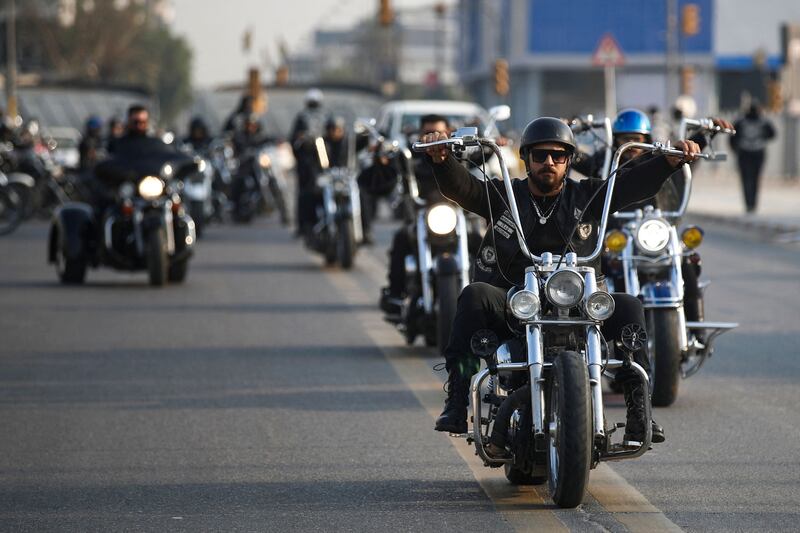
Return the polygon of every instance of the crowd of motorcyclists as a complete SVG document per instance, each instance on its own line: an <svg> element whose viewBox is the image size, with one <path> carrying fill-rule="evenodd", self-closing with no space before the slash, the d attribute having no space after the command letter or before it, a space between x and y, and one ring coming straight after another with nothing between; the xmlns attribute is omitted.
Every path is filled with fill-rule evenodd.
<svg viewBox="0 0 800 533"><path fill-rule="evenodd" d="M295 211L291 217L285 179L275 152L283 140L266 134L251 97L245 95L215 135L202 116L192 117L184 137L176 141L154 134L148 107L132 104L123 123L88 117L80 147L79 166L66 174L49 160L35 120L18 127L2 123L0 198L4 224L17 211L23 217L45 208L54 213L48 253L63 282L82 283L88 266L106 265L119 269L148 271L152 285L183 281L196 239L207 222L229 219L247 223L260 213L276 211L285 226L294 218L294 234L328 263L352 267L357 247L374 243L372 224L379 202L389 198L399 224L390 241L387 286L381 290L379 305L388 321L398 326L410 345L419 334L444 356L447 374L445 407L434 429L455 434L467 434L472 379L484 362L491 366L498 345L520 336L520 325L509 316L509 296L530 281L531 257L558 257L557 270L565 257L590 257L583 266L596 273L599 291L608 291L610 312L594 322L605 341L629 352L626 364L615 373L615 386L624 393L627 412L623 442L629 449L665 441L665 430L650 417L651 390L657 391L657 405L669 405L676 393L638 380L636 368L651 374L657 342L630 342L631 331L654 334L648 297L631 289L631 244L611 245L597 258L590 254L605 233L638 232L630 218L609 215L629 211L637 222L664 212L678 212L690 186L685 168L697 159L718 131L732 132L734 126L722 119L707 119L702 130L665 148L654 144L652 123L642 110L624 109L610 122L609 150L583 151L576 137L594 126L588 122L548 117L533 118L524 130L516 147L526 175L503 190L498 176L477 177L471 170L500 155L491 148L506 141L498 132L477 150L451 149L452 134L470 136L442 114L426 113L402 144L375 129L375 122L350 122L326 109L322 91L311 89L286 138L295 160ZM682 321L696 352L707 344L700 282L700 257L691 246L676 255ZM513 454L510 443L493 435L484 459L508 462ZM566 306L558 311L560 320L571 317Z"/></svg>

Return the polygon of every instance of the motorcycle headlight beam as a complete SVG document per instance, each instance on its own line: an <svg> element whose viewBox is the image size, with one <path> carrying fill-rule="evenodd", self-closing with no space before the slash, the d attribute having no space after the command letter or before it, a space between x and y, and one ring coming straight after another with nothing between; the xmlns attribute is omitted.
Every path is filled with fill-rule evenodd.
<svg viewBox="0 0 800 533"><path fill-rule="evenodd" d="M545 293L548 300L554 305L560 308L570 308L575 306L582 300L584 292L584 281L580 274L571 270L563 269L552 274L547 280L545 284Z"/></svg>
<svg viewBox="0 0 800 533"><path fill-rule="evenodd" d="M432 232L439 235L447 235L455 230L457 223L457 215L455 209L449 205L443 204L439 204L430 209L426 217L427 225Z"/></svg>
<svg viewBox="0 0 800 533"><path fill-rule="evenodd" d="M608 319L613 313L615 309L615 303L613 298L608 292L602 291L598 291L591 294L585 301L585 310L588 316L594 320L602 321Z"/></svg>
<svg viewBox="0 0 800 533"><path fill-rule="evenodd" d="M660 252L666 248L670 239L670 226L663 220L657 218L653 218L644 221L640 224L636 232L636 241L637 245L643 252L654 254Z"/></svg>
<svg viewBox="0 0 800 533"><path fill-rule="evenodd" d="M144 198L150 200L161 196L164 191L165 185L162 180L154 176L146 176L139 182L138 189L139 194Z"/></svg>

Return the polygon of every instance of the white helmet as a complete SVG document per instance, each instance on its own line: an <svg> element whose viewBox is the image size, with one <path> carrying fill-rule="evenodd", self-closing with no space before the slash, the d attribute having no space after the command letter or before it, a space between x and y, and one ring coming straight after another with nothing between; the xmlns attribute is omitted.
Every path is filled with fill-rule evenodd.
<svg viewBox="0 0 800 533"><path fill-rule="evenodd" d="M323 93L320 89L316 88L312 88L307 91L305 97L305 104L321 104L323 99Z"/></svg>

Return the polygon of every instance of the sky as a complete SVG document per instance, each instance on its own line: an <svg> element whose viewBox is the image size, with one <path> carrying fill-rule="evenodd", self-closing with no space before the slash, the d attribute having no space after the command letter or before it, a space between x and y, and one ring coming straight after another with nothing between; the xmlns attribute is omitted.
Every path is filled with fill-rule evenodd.
<svg viewBox="0 0 800 533"><path fill-rule="evenodd" d="M188 40L194 52L194 85L199 88L244 81L248 68L270 62L274 67L279 61L278 43L284 40L289 50L298 50L304 42L309 42L315 28L327 29L347 27L365 17L376 13L380 0L171 0L173 7L173 29ZM438 2L433 0L392 0L394 9L432 5ZM242 49L242 37L249 28L252 32L251 52L245 55Z"/></svg>

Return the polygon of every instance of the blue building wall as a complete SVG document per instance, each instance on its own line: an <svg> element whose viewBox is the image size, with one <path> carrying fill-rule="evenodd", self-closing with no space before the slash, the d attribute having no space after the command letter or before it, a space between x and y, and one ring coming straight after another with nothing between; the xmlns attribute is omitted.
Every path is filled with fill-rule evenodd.
<svg viewBox="0 0 800 533"><path fill-rule="evenodd" d="M604 34L609 33L616 39L625 54L663 54L666 50L667 3L663 0L530 0L527 50L532 53L562 54L592 54ZM700 17L700 32L694 36L681 36L681 51L693 53L712 53L713 43L713 0L678 0L679 12L684 4L693 3L699 5Z"/></svg>

